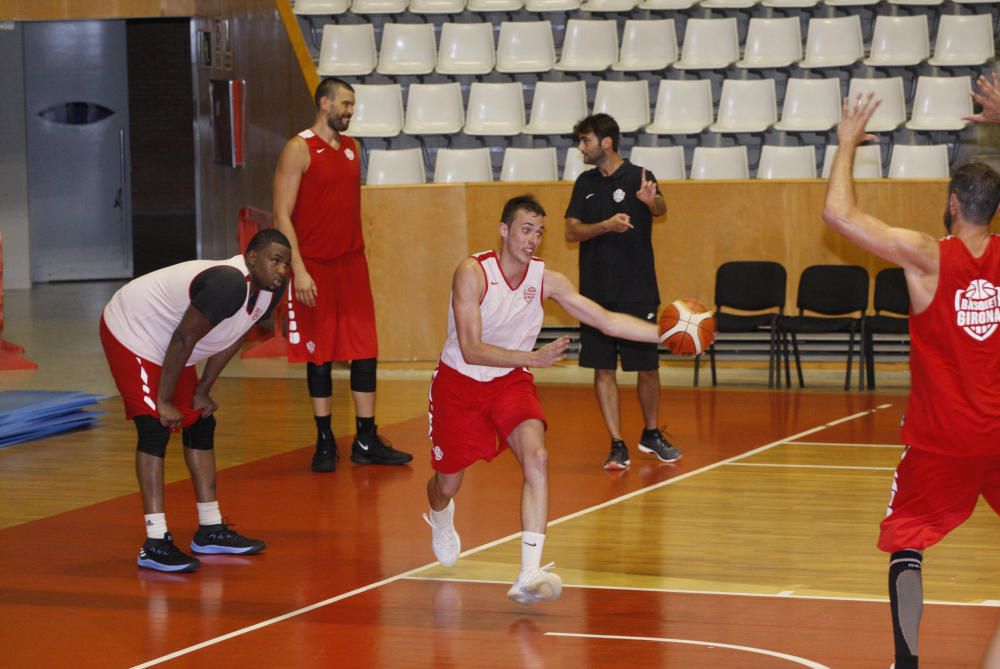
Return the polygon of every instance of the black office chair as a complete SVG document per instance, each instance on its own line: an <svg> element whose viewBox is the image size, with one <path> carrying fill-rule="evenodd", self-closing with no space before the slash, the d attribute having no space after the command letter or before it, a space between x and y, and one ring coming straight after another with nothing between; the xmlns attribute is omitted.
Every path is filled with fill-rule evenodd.
<svg viewBox="0 0 1000 669"><path fill-rule="evenodd" d="M768 387L780 385L780 362L777 320L784 312L786 294L787 272L779 262L763 261L730 261L722 264L717 270L715 281L715 318L718 333L753 333L767 331L769 335L769 364ZM716 356L716 343L707 350L710 359L712 384L717 386ZM744 312L759 312L754 314L726 312L725 309L735 309ZM695 373L695 386L698 380L696 364Z"/></svg>
<svg viewBox="0 0 1000 669"><path fill-rule="evenodd" d="M869 291L869 274L863 267L854 265L817 265L804 268L799 282L797 300L798 316L780 316L778 323L785 362L786 386L791 386L788 358L788 341L790 335L800 387L804 387L797 334L849 333L845 390L850 388L855 335L859 334L859 390L864 388L863 357L863 346L865 320ZM813 312L821 316L806 316L805 311ZM857 312L857 316L846 315Z"/></svg>
<svg viewBox="0 0 1000 669"><path fill-rule="evenodd" d="M868 390L875 389L874 351L874 334L884 334L905 335L909 333L908 318L910 307L910 300L903 270L897 267L882 269L876 276L873 300L875 315L866 318L864 333L864 351ZM884 311L893 314L902 314L902 316L887 315Z"/></svg>

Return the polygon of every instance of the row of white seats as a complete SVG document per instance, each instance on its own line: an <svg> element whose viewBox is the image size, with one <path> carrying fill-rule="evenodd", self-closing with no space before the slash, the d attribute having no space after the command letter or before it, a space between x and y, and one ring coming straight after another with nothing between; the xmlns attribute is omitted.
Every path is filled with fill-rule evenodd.
<svg viewBox="0 0 1000 669"><path fill-rule="evenodd" d="M839 121L842 107L840 79L788 79L780 121L777 115L775 80L724 80L715 117L710 80L660 80L655 112L651 123L647 81L598 81L592 113L608 113L616 119L622 132L643 131L652 134L698 134L705 130L722 133L759 133L772 129L794 132L827 132ZM459 82L409 85L405 114L400 84L355 85L356 104L348 133L358 137L394 137L402 133L413 135L453 134L460 132L473 136L556 135L570 134L574 125L589 114L584 81L555 82L537 81L527 124L522 83L471 83L466 111ZM908 121L902 77L875 79L852 78L847 91L850 98L871 93L883 101L868 123L868 132L890 132L904 124L907 129L921 131L958 131L968 124L961 118L973 114L970 77L919 77Z"/></svg>
<svg viewBox="0 0 1000 669"><path fill-rule="evenodd" d="M736 18L688 19L683 44L678 54L674 19L625 20L620 47L616 20L567 20L562 50L557 60L551 21L501 22L496 46L492 23L444 23L438 46L432 24L387 23L383 28L381 50L377 54L373 24L324 25L318 65L320 76L363 76L375 72L388 75L425 75L434 72L449 75L481 75L495 71L503 73L539 73L553 70L574 72L635 71L724 69L732 65L742 68L783 68L795 65L803 69L851 66L859 62L874 66L915 66L925 61L932 66L978 66L995 57L994 30L991 14L942 15L938 29L932 58L927 16L877 16L868 57L862 35L860 17L810 18L804 50L798 17L750 19L742 59Z"/></svg>
<svg viewBox="0 0 1000 669"><path fill-rule="evenodd" d="M712 9L748 9L758 5L776 8L810 8L822 4L829 6L868 6L880 4L880 0L747 0L500 0L294 0L294 12L299 15L337 15L350 11L356 14L399 14L407 11L417 14L457 14L467 10L475 12L511 12L524 9L530 12L566 12L580 10L590 12L628 12L634 10L686 10L696 6ZM885 0L887 5L941 6L945 0ZM990 4L993 0L951 0L956 4Z"/></svg>
<svg viewBox="0 0 1000 669"><path fill-rule="evenodd" d="M414 148L398 150L373 150L368 153L367 185L423 184L426 180L422 149ZM897 145L893 149L888 172L889 178L947 178L949 174L948 145ZM494 180L489 148L471 149L441 149L437 152L433 179L434 183L485 182ZM815 146L790 147L765 145L762 149L756 175L760 179L816 179ZM556 148L509 148L505 150L500 175L500 181L559 181ZM690 179L749 179L749 169L746 146L712 148L694 147ZM632 148L629 160L635 164L648 168L658 180L686 180L684 147L636 147ZM882 178L882 158L880 145L868 145L859 148L854 165L854 178ZM580 173L591 167L584 164L577 148L568 148L562 176L562 181L574 181ZM828 177L837 146L832 144L825 150L822 178Z"/></svg>

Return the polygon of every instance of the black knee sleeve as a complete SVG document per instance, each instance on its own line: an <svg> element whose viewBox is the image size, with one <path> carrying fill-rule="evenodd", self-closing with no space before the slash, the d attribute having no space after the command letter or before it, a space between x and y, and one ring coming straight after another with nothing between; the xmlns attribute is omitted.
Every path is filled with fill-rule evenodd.
<svg viewBox="0 0 1000 669"><path fill-rule="evenodd" d="M196 450L210 450L214 448L214 435L216 424L216 420L213 414L209 416L200 418L188 428L184 429L182 434L184 447Z"/></svg>
<svg viewBox="0 0 1000 669"><path fill-rule="evenodd" d="M310 397L317 398L327 398L332 396L332 362L326 362L321 364L307 363L307 381Z"/></svg>
<svg viewBox="0 0 1000 669"><path fill-rule="evenodd" d="M133 418L138 433L137 451L156 457L164 458L170 435L169 429L163 426L158 418L148 415L140 415Z"/></svg>
<svg viewBox="0 0 1000 669"><path fill-rule="evenodd" d="M923 603L922 580L922 557L919 551L911 550L904 550L892 553L889 568L889 591L894 637L896 664L897 669L907 669L917 666L918 646L918 633Z"/></svg>
<svg viewBox="0 0 1000 669"><path fill-rule="evenodd" d="M375 392L376 388L376 358L368 358L370 359L357 360L351 361L350 376L350 386L352 391L357 392Z"/></svg>

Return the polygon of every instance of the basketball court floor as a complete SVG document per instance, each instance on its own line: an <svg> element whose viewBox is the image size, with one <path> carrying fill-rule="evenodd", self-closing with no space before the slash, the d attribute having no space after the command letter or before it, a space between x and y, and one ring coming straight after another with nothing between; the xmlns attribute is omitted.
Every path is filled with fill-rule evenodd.
<svg viewBox="0 0 1000 669"><path fill-rule="evenodd" d="M471 468L457 500L456 524L466 552L450 570L435 564L422 514L429 467L426 414L429 367L386 365L379 381L379 428L397 447L416 453L411 468L358 467L345 460L333 475L308 471L313 430L300 369L271 361L240 361L217 383L219 483L221 509L239 531L269 543L261 556L204 558L199 573L180 575L138 570L134 557L144 535L132 468L134 433L113 396L98 428L0 450L0 666L148 667L616 667L888 667L892 658L885 557L874 546L899 453L898 426L905 402L905 379L881 374L879 393L842 392L841 369L806 370L807 391L767 391L765 369L721 369L719 388L690 388L690 368L665 367L661 417L685 458L670 466L632 450L633 467L621 474L601 470L608 442L587 378L570 365L538 376L540 395L549 419L551 521L543 561L553 561L565 584L561 600L525 608L504 596L519 567L519 468L510 454ZM924 570L925 605L920 652L923 667L976 667L1000 616L1000 522L984 502L968 522L927 554ZM83 285L8 294L5 338L27 346L39 372L0 372L0 389L35 387L113 393L96 338L96 315L113 286ZM179 545L186 546L197 524L192 489L176 442L168 450L167 519ZM346 451L351 418L345 378L335 382L335 428ZM640 419L631 386L623 389L623 424L637 435Z"/></svg>

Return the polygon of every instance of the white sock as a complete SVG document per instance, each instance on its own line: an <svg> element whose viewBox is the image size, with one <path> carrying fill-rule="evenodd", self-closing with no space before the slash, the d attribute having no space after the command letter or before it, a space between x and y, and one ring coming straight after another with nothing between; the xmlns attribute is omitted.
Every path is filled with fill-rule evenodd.
<svg viewBox="0 0 1000 669"><path fill-rule="evenodd" d="M145 514L144 517L147 537L151 539L163 539L168 531L164 513L156 513L152 514Z"/></svg>
<svg viewBox="0 0 1000 669"><path fill-rule="evenodd" d="M222 517L219 509L219 505L217 501L210 501L212 502L197 503L198 516L200 525L217 525L222 523Z"/></svg>
<svg viewBox="0 0 1000 669"><path fill-rule="evenodd" d="M522 572L540 569L541 557L546 534L523 531L522 534L522 562L521 566Z"/></svg>
<svg viewBox="0 0 1000 669"><path fill-rule="evenodd" d="M432 507L429 511L429 517L434 525L440 528L449 526L453 524L454 509L455 509L454 501L452 498L444 509L440 511L436 511Z"/></svg>

